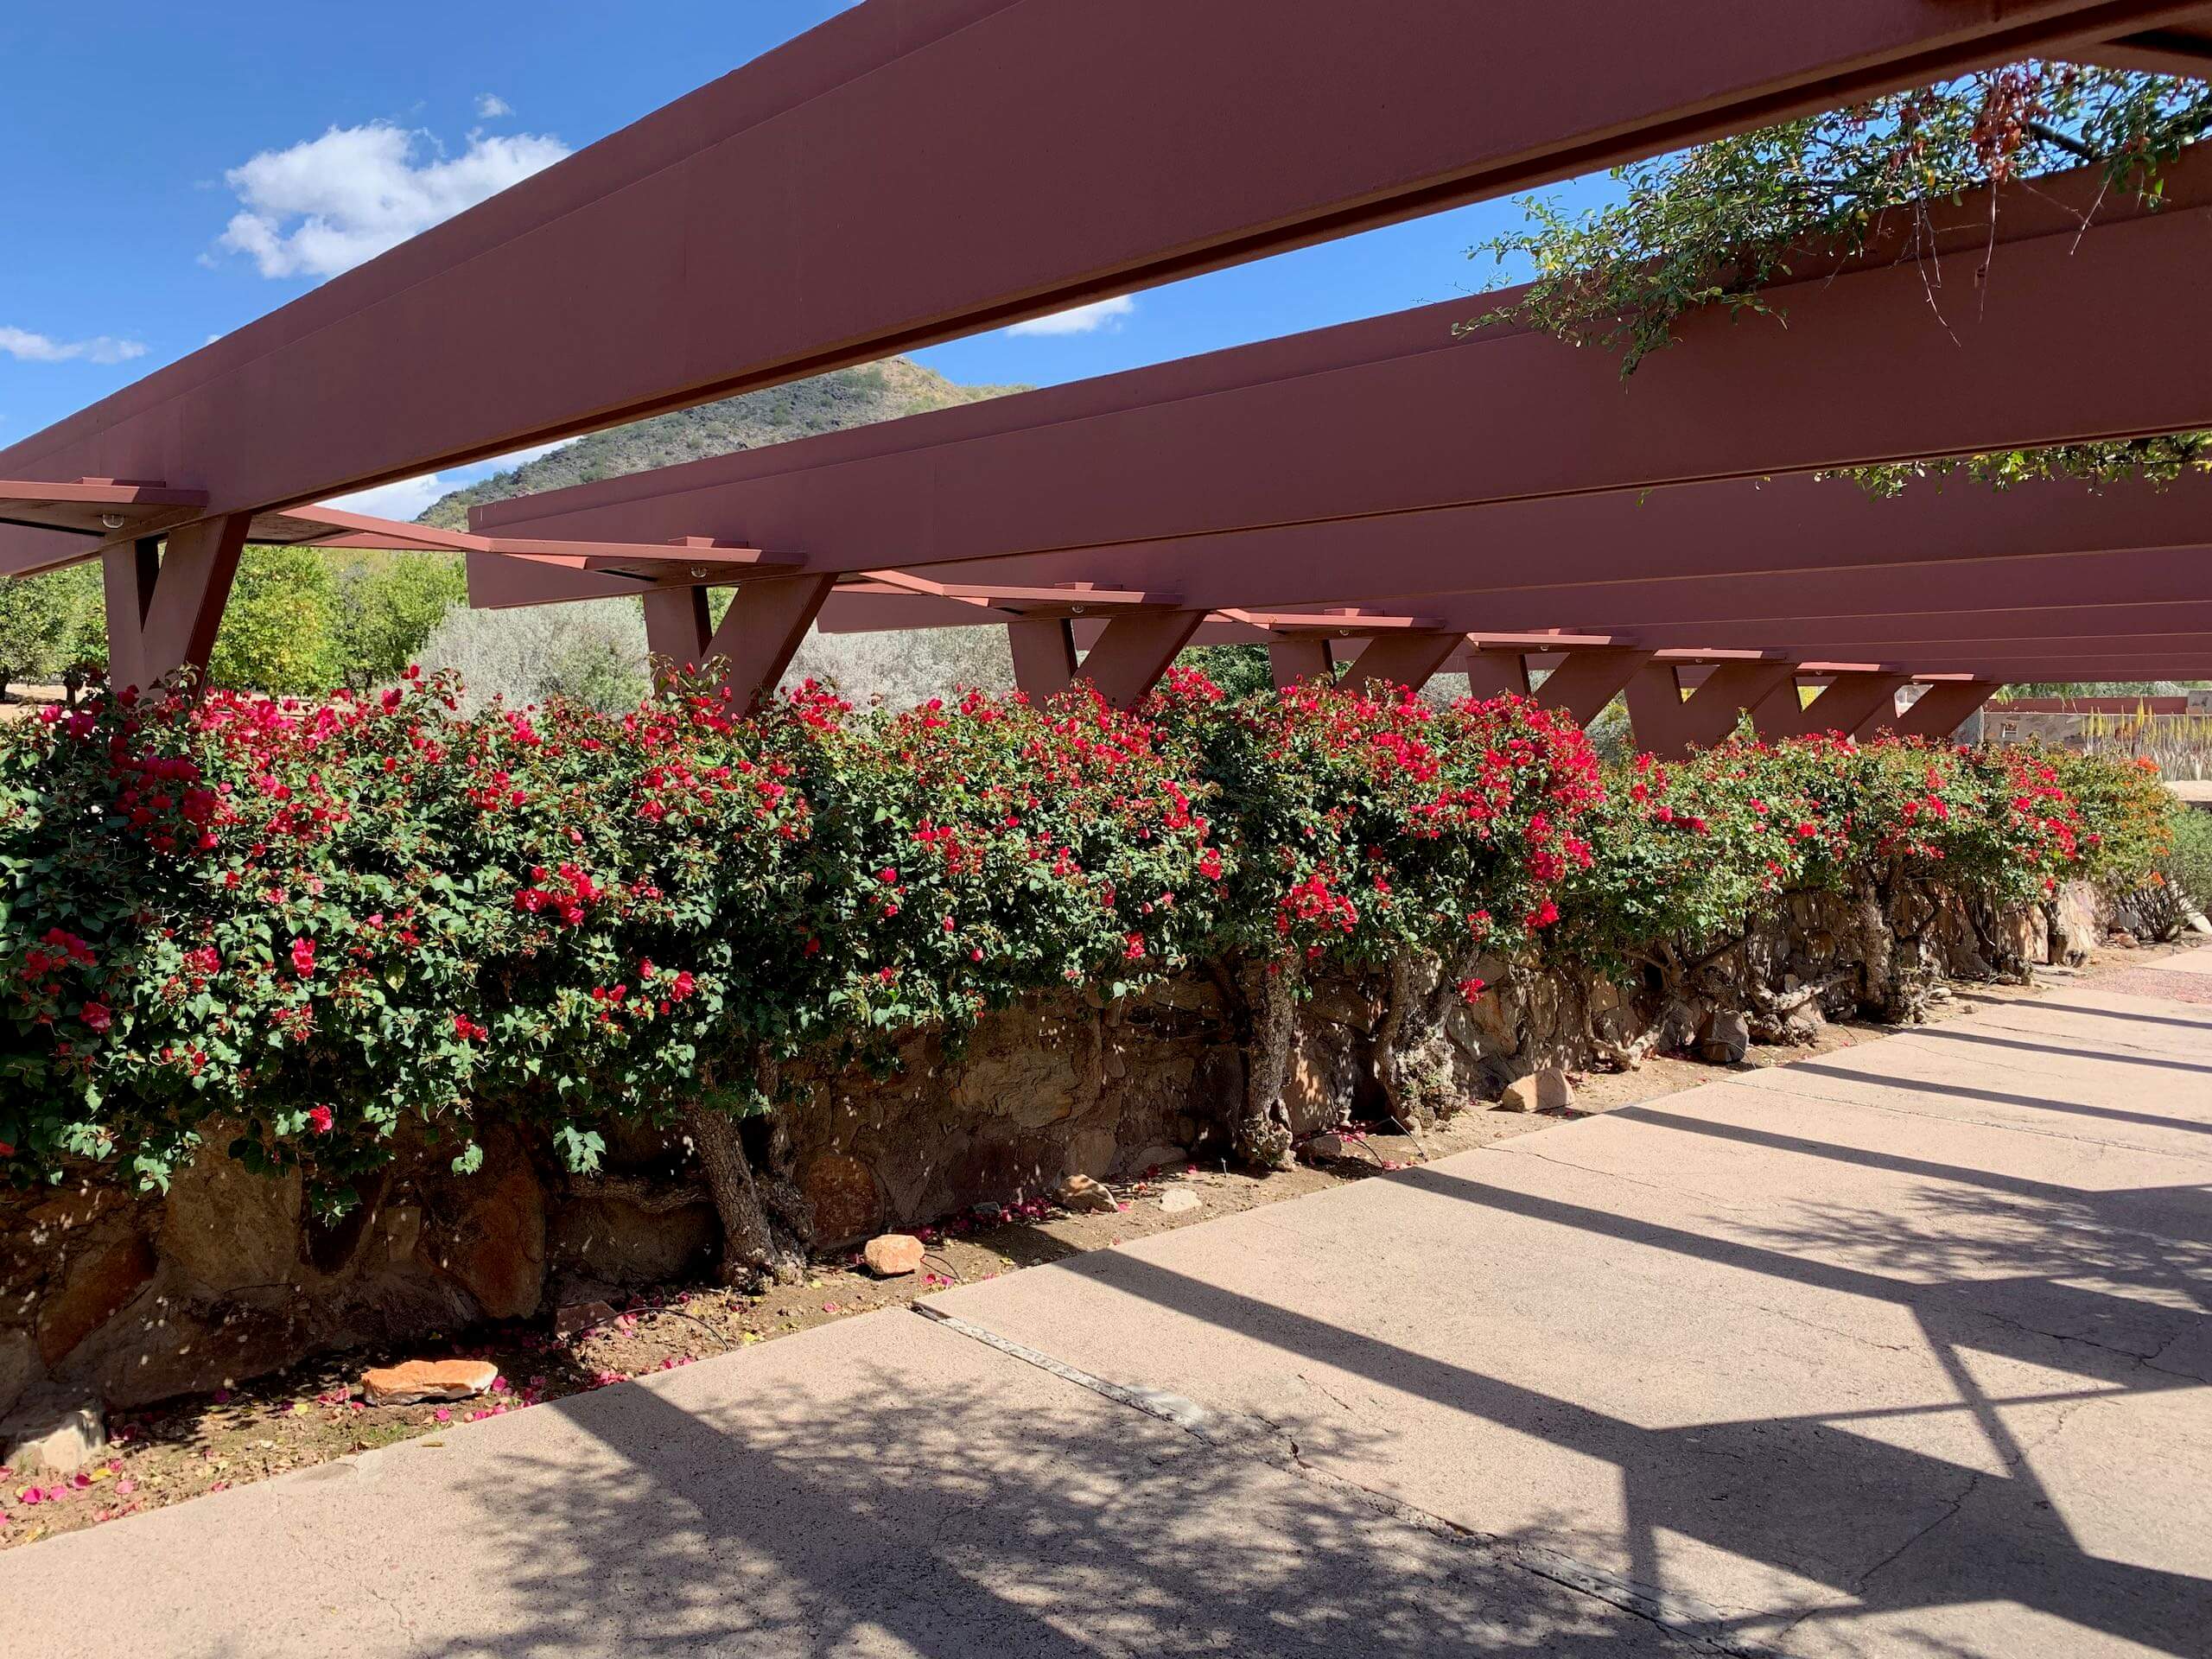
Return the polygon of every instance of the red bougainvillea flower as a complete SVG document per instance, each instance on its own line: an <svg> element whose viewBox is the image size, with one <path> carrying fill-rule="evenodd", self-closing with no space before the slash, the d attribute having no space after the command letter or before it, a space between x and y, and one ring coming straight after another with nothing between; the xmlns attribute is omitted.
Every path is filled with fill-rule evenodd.
<svg viewBox="0 0 2212 1659"><path fill-rule="evenodd" d="M311 976L315 970L316 946L314 939L298 937L293 943L290 951L291 960L296 975L302 978Z"/></svg>
<svg viewBox="0 0 2212 1659"><path fill-rule="evenodd" d="M1470 1005L1477 1002L1486 988L1486 981L1478 976L1471 976L1459 982L1458 988L1464 1001Z"/></svg>
<svg viewBox="0 0 2212 1659"><path fill-rule="evenodd" d="M105 1005L97 1001L87 1001L83 1007L80 1016L83 1024L96 1033L106 1033L112 1024L111 1011Z"/></svg>
<svg viewBox="0 0 2212 1659"><path fill-rule="evenodd" d="M308 1124L317 1135L329 1135L334 1127L334 1116L332 1109L325 1105L319 1105L311 1109L307 1115Z"/></svg>

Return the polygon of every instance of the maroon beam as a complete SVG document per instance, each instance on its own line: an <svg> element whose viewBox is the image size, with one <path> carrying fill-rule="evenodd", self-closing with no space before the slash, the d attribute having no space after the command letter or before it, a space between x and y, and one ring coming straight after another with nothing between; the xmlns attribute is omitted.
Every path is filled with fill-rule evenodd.
<svg viewBox="0 0 2212 1659"><path fill-rule="evenodd" d="M1836 675L1807 703L1794 676L1751 711L1759 735L1770 741L1827 732L1854 733L1871 719L1894 716L1896 694L1910 682L1908 676L1895 672L1872 671Z"/></svg>
<svg viewBox="0 0 2212 1659"><path fill-rule="evenodd" d="M1192 605L1267 602L1210 592L1210 567L1246 531L1303 528L1274 547L1286 602L1337 600L1388 564L1391 593L1465 590L1470 572L1528 574L1535 551L1560 581L1671 569L1636 537L1637 493L1672 484L2212 426L2212 345L2186 329L2111 330L2101 321L2116 309L2179 317L2212 305L2212 159L2191 153L2169 170L2166 210L2149 216L2108 204L2087 232L2064 209L2103 191L2101 170L2004 193L1993 230L1986 199L1936 208L1953 255L1987 262L1987 278L1945 308L1930 303L1929 269L1882 258L1776 289L1789 326L1698 315L1624 387L1611 356L1507 328L1451 340L1465 302L1174 365L891 423L896 429L807 441L479 509L480 527L502 531L652 542L686 526L779 548L820 571L882 565L891 547L904 569L1007 557L1003 580L1095 579L1178 591ZM1770 543L1733 543L1708 517L1693 515L1710 565L1785 569L1790 556ZM1408 582L1402 550L1359 567L1409 514L1429 580ZM1610 492L1620 498L1560 518L1557 498ZM1480 505L1484 512L1447 520L1438 510Z"/></svg>
<svg viewBox="0 0 2212 1659"><path fill-rule="evenodd" d="M1465 645L1463 634L1421 631L1402 631L1375 635L1357 655L1344 681L1349 690L1365 690L1389 684L1420 689Z"/></svg>
<svg viewBox="0 0 2212 1659"><path fill-rule="evenodd" d="M1017 620L1007 625L1010 648L1017 687L1033 699L1042 700L1066 689L1076 677L1078 661L1071 625L1066 619Z"/></svg>
<svg viewBox="0 0 2212 1659"><path fill-rule="evenodd" d="M1859 735L1870 737L1885 731L1902 736L1918 736L1933 740L1946 739L1986 704L2001 687L1989 681L1967 681L1934 684L1908 709L1889 720L1873 721L1871 730L1863 728Z"/></svg>
<svg viewBox="0 0 2212 1659"><path fill-rule="evenodd" d="M151 537L111 548L103 556L109 640L109 680L118 687L150 688L181 669L204 676L242 552L250 520L241 514L172 530L160 549Z"/></svg>
<svg viewBox="0 0 2212 1659"><path fill-rule="evenodd" d="M1793 687L1796 664L1784 661L1720 664L1686 699L1673 665L1656 662L1638 670L1626 688L1629 713L1638 747L1667 759L1719 742L1731 733L1745 713L1761 705L1781 687Z"/></svg>
<svg viewBox="0 0 2212 1659"><path fill-rule="evenodd" d="M1586 727L1653 661L1652 652L1629 649L1594 649L1573 652L1537 686L1532 695L1540 705L1567 715Z"/></svg>
<svg viewBox="0 0 2212 1659"><path fill-rule="evenodd" d="M1146 611L1114 617L1081 661L1079 672L1111 706L1122 709L1133 708L1150 691L1188 642L1202 618L1196 612Z"/></svg>
<svg viewBox="0 0 2212 1659"><path fill-rule="evenodd" d="M1497 0L1471 37L1463 0L1395 0L1387 19L1327 0L873 0L4 454L0 476L153 476L208 493L218 513L303 502L1007 322L1955 73L2160 25L2183 9L2138 0L1832 0L1779 28L1747 26L1739 0L1591 0L1565 41L1555 6Z"/></svg>
<svg viewBox="0 0 2212 1659"><path fill-rule="evenodd" d="M1310 679L1334 680L1335 664L1330 639L1315 635L1294 635L1274 638L1268 642L1273 682L1278 690L1286 690Z"/></svg>
<svg viewBox="0 0 2212 1659"><path fill-rule="evenodd" d="M1468 676L1470 696L1479 700L1504 695L1528 696L1530 691L1530 679L1524 655L1516 652L1491 651L1466 652L1448 666Z"/></svg>

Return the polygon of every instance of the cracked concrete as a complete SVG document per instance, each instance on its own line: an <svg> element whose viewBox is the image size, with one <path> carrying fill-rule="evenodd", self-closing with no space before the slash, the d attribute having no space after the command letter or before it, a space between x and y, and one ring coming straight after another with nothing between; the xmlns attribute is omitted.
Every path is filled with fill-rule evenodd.
<svg viewBox="0 0 2212 1659"><path fill-rule="evenodd" d="M971 1287L753 1350L361 1457L344 1480L318 1469L0 1555L0 1589L16 1647L62 1659L108 1652L119 1630L154 1653L185 1656L651 1654L1076 1655L1785 1654L1789 1659L2212 1654L2212 1011L2172 1001L2075 991L1909 1034L1502 1142L1493 1147ZM1972 1051L1980 1040L2037 1046L2032 1065ZM253 1563L251 1595L210 1559Z"/></svg>
<svg viewBox="0 0 2212 1659"><path fill-rule="evenodd" d="M1972 1017L1942 1030L2056 1050L2019 1072L1917 1033L1745 1076L1345 1189L939 1298L966 1318L1084 1365L1282 1426L1307 1469L1351 1482L1511 1548L1546 1550L1597 1577L1722 1611L1702 1637L1796 1655L2212 1653L2212 1395L2205 1372L2212 1283L2212 1016L2192 1006L2082 990Z"/></svg>

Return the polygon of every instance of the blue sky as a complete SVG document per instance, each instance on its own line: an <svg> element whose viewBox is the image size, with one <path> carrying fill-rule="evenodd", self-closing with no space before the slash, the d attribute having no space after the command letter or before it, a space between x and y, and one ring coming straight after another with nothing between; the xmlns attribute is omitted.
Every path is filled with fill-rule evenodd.
<svg viewBox="0 0 2212 1659"><path fill-rule="evenodd" d="M229 0L218 6L111 0L92 15L48 0L0 8L0 155L8 158L0 216L10 246L0 262L0 447L14 442L277 306L362 257L750 60L843 8L823 0L538 0L527 7L385 1L375 7ZM1468 246L1519 219L1512 204L1495 202L1136 295L1045 330L1001 331L923 352L922 359L959 380L1057 382L1473 292L1491 278L1490 264L1466 259ZM379 494L371 507L407 516L443 489L491 470L479 467Z"/></svg>

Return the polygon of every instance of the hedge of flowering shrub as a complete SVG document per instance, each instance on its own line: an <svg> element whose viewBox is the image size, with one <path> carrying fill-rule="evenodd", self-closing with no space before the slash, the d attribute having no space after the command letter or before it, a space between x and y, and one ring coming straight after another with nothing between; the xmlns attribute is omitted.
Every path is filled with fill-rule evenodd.
<svg viewBox="0 0 2212 1659"><path fill-rule="evenodd" d="M2036 893L2065 874L2149 859L2164 821L2154 781L2100 763L1898 745L1730 746L1674 769L1646 764L1608 791L1580 731L1517 699L1438 708L1412 697L1311 688L1230 700L1198 675L1176 674L1141 714L1117 714L1080 690L1043 707L981 696L865 716L815 686L742 719L704 686L679 687L624 715L562 705L463 716L452 684L423 681L318 705L231 696L98 700L0 735L0 957L11 991L0 1040L0 1157L17 1180L53 1179L69 1160L109 1164L157 1185L219 1117L233 1155L257 1169L303 1166L317 1200L335 1209L414 1122L473 1166L475 1125L499 1118L537 1126L576 1169L594 1166L614 1119L681 1120L694 1135L745 1263L765 1262L766 1225L732 1124L772 1104L781 1064L796 1057L878 1059L917 1030L962 1031L985 1009L1055 988L1120 995L1198 965L1214 970L1249 1017L1253 1085L1238 1142L1262 1161L1283 1153L1278 1095L1292 999L1318 972L1376 969L1394 976L1394 1020L1434 1019L1437 996L1478 994L1465 964L1538 943L1594 957L1722 931L1782 891L1933 870L1993 903Z"/></svg>
<svg viewBox="0 0 2212 1659"><path fill-rule="evenodd" d="M2000 908L2050 896L2063 880L2087 880L2120 888L2143 880L2170 839L2173 803L2152 769L2051 750L1962 747L1916 741L1864 743L1830 734L1770 745L1742 736L1670 766L1639 755L1611 789L1591 830L1599 855L1570 882L1566 949L1616 965L1642 960L1675 976L1692 957L1729 943L1783 893L1826 890L1871 906L1869 928L1885 930L1891 900L1909 885L1936 882L1959 894L1985 923Z"/></svg>

